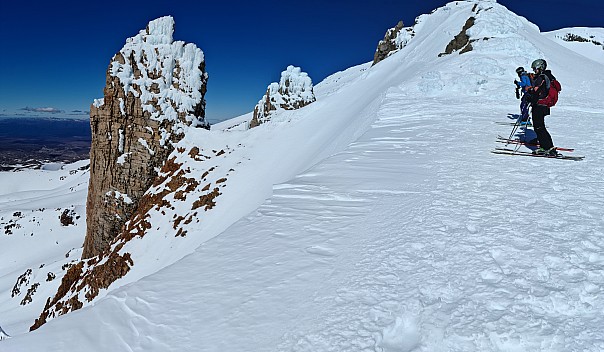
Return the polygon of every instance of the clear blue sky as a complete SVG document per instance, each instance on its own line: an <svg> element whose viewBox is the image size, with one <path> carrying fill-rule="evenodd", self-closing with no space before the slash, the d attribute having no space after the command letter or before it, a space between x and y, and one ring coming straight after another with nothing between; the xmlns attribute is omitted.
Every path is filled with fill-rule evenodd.
<svg viewBox="0 0 604 352"><path fill-rule="evenodd" d="M377 43L388 29L402 19L406 25L412 25L415 18L449 2L432 0L385 0L363 1L344 0L268 1L170 1L164 0L126 1L47 1L1 0L0 8L0 115L29 114L46 115L37 108L51 108L68 115L75 111L88 111L93 99L102 97L106 70L112 56L124 45L126 38L133 36L151 20L164 15L172 15L176 23L174 39L195 43L204 51L209 75L206 116L211 123L251 111L270 83L278 80L281 71L291 64L299 66L310 75L315 84L334 72L372 60ZM523 0L499 0L501 4L536 24L544 31L573 26L604 27L604 0Z"/></svg>

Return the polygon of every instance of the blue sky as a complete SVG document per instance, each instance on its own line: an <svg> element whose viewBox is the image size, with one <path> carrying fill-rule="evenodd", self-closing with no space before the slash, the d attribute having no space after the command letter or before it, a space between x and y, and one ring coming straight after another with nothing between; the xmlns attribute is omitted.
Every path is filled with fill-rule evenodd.
<svg viewBox="0 0 604 352"><path fill-rule="evenodd" d="M310 0L295 2L271 1L127 1L88 1L76 2L59 0L55 1L0 1L0 116L20 114L44 116L49 114L60 115L80 114L87 111L93 99L102 97L106 70L112 56L124 45L126 38L133 36L151 20L166 15L174 16L176 24L174 39L195 43L204 51L209 75L206 116L211 123L251 111L270 83L279 79L280 73L290 64L301 67L317 83L332 73L372 60L377 43L388 29L402 19L406 25L412 25L415 18L449 2L447 1L421 0L328 1ZM603 27L604 0L555 0L533 1L499 0L501 4L539 26L544 31L573 26Z"/></svg>

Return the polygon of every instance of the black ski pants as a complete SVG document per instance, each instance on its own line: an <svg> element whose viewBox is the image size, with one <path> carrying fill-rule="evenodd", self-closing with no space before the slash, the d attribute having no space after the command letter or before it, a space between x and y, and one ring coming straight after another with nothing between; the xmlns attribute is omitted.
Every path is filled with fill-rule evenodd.
<svg viewBox="0 0 604 352"><path fill-rule="evenodd" d="M524 93L522 97L520 105L521 117L521 121L524 122L528 121L529 113L529 105L530 97L528 93Z"/></svg>
<svg viewBox="0 0 604 352"><path fill-rule="evenodd" d="M548 149L552 148L554 145L551 136L547 130L545 126L544 120L545 116L550 115L550 109L546 106L534 104L532 108L532 117L534 130L537 136L541 148Z"/></svg>

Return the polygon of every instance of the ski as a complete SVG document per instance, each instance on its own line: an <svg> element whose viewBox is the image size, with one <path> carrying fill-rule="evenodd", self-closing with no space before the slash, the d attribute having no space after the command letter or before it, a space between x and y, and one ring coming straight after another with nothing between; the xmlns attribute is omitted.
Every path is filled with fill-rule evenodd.
<svg viewBox="0 0 604 352"><path fill-rule="evenodd" d="M568 160L579 161L584 159L584 156L569 156L560 154L554 155L535 154L528 152L516 151L512 149L501 148L497 148L491 151L491 153L503 155L515 155L522 156L537 157L555 159Z"/></svg>
<svg viewBox="0 0 604 352"><path fill-rule="evenodd" d="M498 136L496 142L510 144L517 144L527 146L532 146L539 147L539 144L534 143L530 143L526 141L517 140L513 139L509 139L499 136ZM570 148L556 147L559 151L573 152L575 150L574 148Z"/></svg>
<svg viewBox="0 0 604 352"><path fill-rule="evenodd" d="M515 122L504 122L496 121L495 123L499 125L512 126L514 126L518 124ZM521 127L532 127L532 123L528 123L530 124L523 124L517 126Z"/></svg>

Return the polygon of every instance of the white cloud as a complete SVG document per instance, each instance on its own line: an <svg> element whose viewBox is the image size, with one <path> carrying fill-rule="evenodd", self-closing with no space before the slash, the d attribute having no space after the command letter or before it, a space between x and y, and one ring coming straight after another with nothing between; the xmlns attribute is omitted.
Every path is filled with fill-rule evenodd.
<svg viewBox="0 0 604 352"><path fill-rule="evenodd" d="M33 112L52 113L61 113L65 112L63 110L52 107L41 107L35 108L29 107L26 107L19 109L22 110Z"/></svg>

